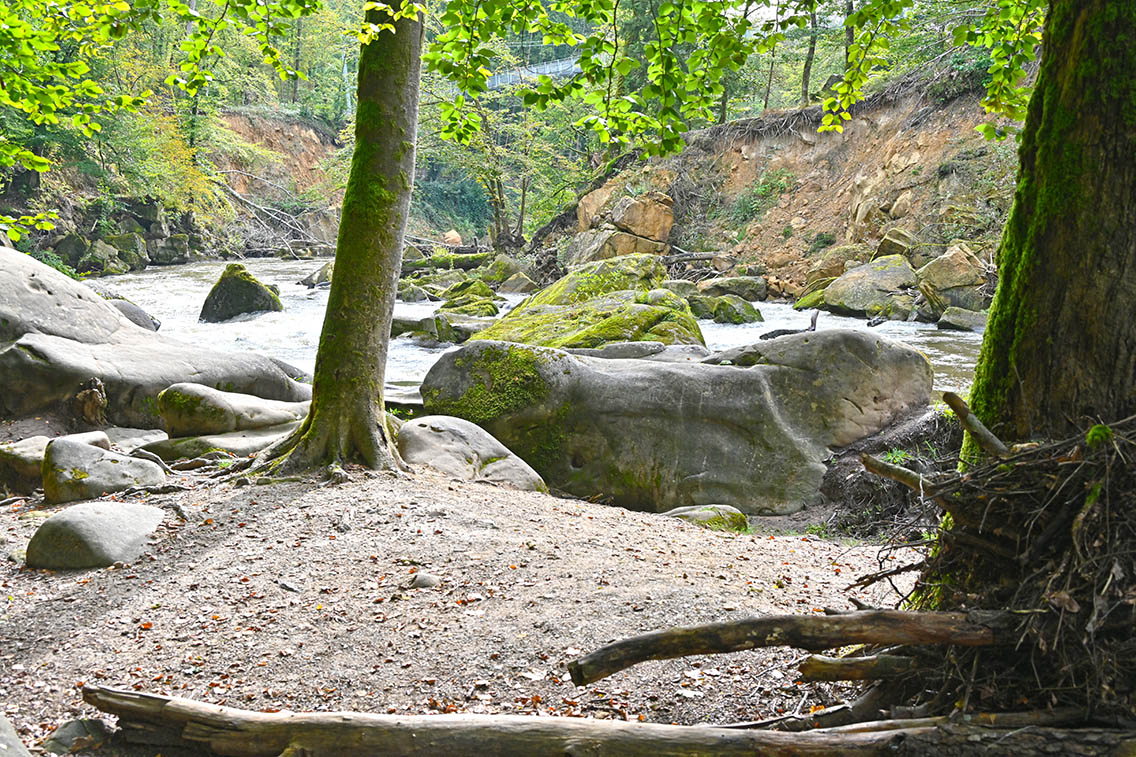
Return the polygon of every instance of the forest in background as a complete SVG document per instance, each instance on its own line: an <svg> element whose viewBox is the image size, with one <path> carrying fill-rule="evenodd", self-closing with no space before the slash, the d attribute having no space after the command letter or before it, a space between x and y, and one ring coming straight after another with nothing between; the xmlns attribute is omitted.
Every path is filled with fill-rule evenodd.
<svg viewBox="0 0 1136 757"><path fill-rule="evenodd" d="M148 91L152 93L137 110L122 109L100 115L101 129L90 134L84 122L32 123L18 110L0 108L0 132L4 140L48 159L58 170L42 174L18 168L4 170L0 210L14 215L51 211L63 204L83 205L85 218L110 218L121 198L150 197L172 212L192 211L198 224L214 233L216 246L240 249L247 224L238 221L248 211L227 188L231 164L256 177L265 165L289 159L246 139L226 126L223 116L280 119L309 125L339 146L324 163L324 179L310 187L274 185L261 201L288 215L334 208L346 182L353 128L353 93L359 50L356 38L343 32L359 24L360 6L336 0L295 21L279 49L302 78L284 79L264 59L254 40L231 29L220 30L218 44L226 53L214 60L212 81L190 96L166 80L182 54L180 20L154 22L146 35L132 35L95 57L89 77L110 97ZM452 227L465 237L491 238L500 246L515 248L576 196L625 146L616 141L605 144L582 122L593 108L587 101L570 100L543 110L525 106L520 89L532 79L493 89L471 101L483 128L465 145L443 138L447 109L456 94L454 86L437 73L426 73L421 83L422 104L411 228L422 234L439 234ZM851 35L843 22L856 6L851 0L821 1L806 25L753 41L757 50L739 71L727 73L716 114L718 123L819 102L844 72ZM873 80L869 93L914 70L925 70L934 80L931 96L945 99L989 81L990 53L982 47L955 46L952 31L975 13L954 0L919 0L909 12L910 30L890 41L886 74ZM536 34L523 32L496 43L496 72L528 71L542 62L571 60L573 48L546 44ZM597 30L618 40L625 56L638 59L651 40L646 0L620 3L617 29ZM616 76L616 87L631 92L643 86L646 72L640 66ZM36 233L15 243L27 252L37 248ZM444 31L435 18L427 29L428 38ZM63 47L55 56L79 55ZM580 25L581 34L598 32Z"/></svg>

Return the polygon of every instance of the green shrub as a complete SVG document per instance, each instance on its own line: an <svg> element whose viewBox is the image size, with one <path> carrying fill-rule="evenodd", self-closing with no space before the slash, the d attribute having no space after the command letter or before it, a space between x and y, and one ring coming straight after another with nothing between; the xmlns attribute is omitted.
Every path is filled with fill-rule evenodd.
<svg viewBox="0 0 1136 757"><path fill-rule="evenodd" d="M755 183L738 195L731 210L731 220L736 223L748 223L761 218L765 212L775 205L780 198L794 183L794 175L785 169L776 169L762 174Z"/></svg>

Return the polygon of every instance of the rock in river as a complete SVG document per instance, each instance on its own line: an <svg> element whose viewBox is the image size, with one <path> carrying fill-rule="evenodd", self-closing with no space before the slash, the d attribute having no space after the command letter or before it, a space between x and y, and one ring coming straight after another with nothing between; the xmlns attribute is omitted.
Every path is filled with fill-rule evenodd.
<svg viewBox="0 0 1136 757"><path fill-rule="evenodd" d="M75 395L82 383L98 377L105 385L108 402L106 413L109 422L125 426L154 429L158 422L156 396L171 384L188 381L277 400L298 401L310 399L310 386L296 382L271 359L252 353L225 353L206 345L190 345L136 326L92 290L16 250L0 246L0 388L0 417L17 417L57 405Z"/></svg>
<svg viewBox="0 0 1136 757"><path fill-rule="evenodd" d="M282 311L283 307L277 291L261 282L252 275L242 263L232 263L227 266L209 293L203 305L200 315L200 320L208 322L221 322L242 314L267 311Z"/></svg>
<svg viewBox="0 0 1136 757"><path fill-rule="evenodd" d="M442 356L425 378L422 391L427 412L462 417L480 425L539 472L550 485L581 497L603 497L618 505L657 511L692 505L728 504L748 514L785 514L817 501L830 448L850 444L929 404L932 373L928 360L914 349L863 331L834 330L783 337L749 347L749 361L712 356L700 364L576 357L563 351L496 342L475 341Z"/></svg>

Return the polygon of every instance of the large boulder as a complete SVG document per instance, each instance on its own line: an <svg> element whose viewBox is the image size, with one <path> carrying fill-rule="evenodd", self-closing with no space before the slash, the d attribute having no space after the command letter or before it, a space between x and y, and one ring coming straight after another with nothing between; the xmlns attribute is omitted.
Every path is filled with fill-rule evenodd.
<svg viewBox="0 0 1136 757"><path fill-rule="evenodd" d="M155 486L165 482L165 471L155 463L106 450L83 442L60 437L47 445L42 467L44 495L46 503L53 504L94 498L139 486Z"/></svg>
<svg viewBox="0 0 1136 757"><path fill-rule="evenodd" d="M55 439L45 436L35 436L16 441L0 443L0 482L14 491L30 492L42 485L42 467L48 444L61 439L92 445L104 449L111 449L111 440L106 432L100 431L92 431L59 437Z"/></svg>
<svg viewBox="0 0 1136 757"><path fill-rule="evenodd" d="M161 235L155 238L152 231L147 237L146 246L146 251L151 263L155 265L168 265L183 264L189 262L190 254L189 239L187 234L176 234L168 236ZM162 226L161 222L156 222L153 227Z"/></svg>
<svg viewBox="0 0 1136 757"><path fill-rule="evenodd" d="M624 290L650 290L658 288L666 278L666 269L659 257L652 255L639 254L618 257L594 262L574 268L565 276L526 300L511 312L511 316L519 315L524 309L541 305L570 305L585 301L604 294Z"/></svg>
<svg viewBox="0 0 1136 757"><path fill-rule="evenodd" d="M656 511L691 505L727 504L749 514L783 514L817 501L830 448L847 445L928 404L932 379L929 361L913 349L863 331L833 330L782 337L749 347L750 367L742 354L712 356L700 364L588 358L556 350L477 340L442 356L428 374L421 388L427 412L461 417L479 424L531 465L551 485L581 497L604 497L616 504Z"/></svg>
<svg viewBox="0 0 1136 757"><path fill-rule="evenodd" d="M104 384L108 399L107 420L118 425L146 428L158 426L156 394L172 384L189 381L272 399L296 401L310 399L310 386L295 381L270 358L251 353L224 353L209 345L193 346L138 327L88 287L17 251L0 246L0 388L0 417L17 417L57 406L71 397L91 378L99 378Z"/></svg>
<svg viewBox="0 0 1136 757"><path fill-rule="evenodd" d="M82 273L107 275L112 274L122 274L130 271L130 266L125 262L119 259L117 250L102 240L96 240L89 247L86 253L82 256L74 267L77 272Z"/></svg>
<svg viewBox="0 0 1136 757"><path fill-rule="evenodd" d="M406 462L426 465L455 478L506 484L518 489L547 492L547 487L539 475L526 463L482 428L468 421L453 417L431 415L408 421L398 430L397 443L400 454Z"/></svg>
<svg viewBox="0 0 1136 757"><path fill-rule="evenodd" d="M145 239L138 233L125 233L121 234L104 236L103 240L117 250L118 258L127 264L131 270L141 270L147 267L150 261L147 251Z"/></svg>
<svg viewBox="0 0 1136 757"><path fill-rule="evenodd" d="M498 254L493 260L477 269L473 273L477 278L493 286L498 286L512 277L522 272L522 267L517 260L505 254Z"/></svg>
<svg viewBox="0 0 1136 757"><path fill-rule="evenodd" d="M527 294L535 291L540 287L528 276L522 272L518 272L502 282L498 288L498 292L504 294Z"/></svg>
<svg viewBox="0 0 1136 757"><path fill-rule="evenodd" d="M621 198L611 211L612 222L617 228L639 237L664 243L667 239L674 224L673 201L668 195L652 191L638 196Z"/></svg>
<svg viewBox="0 0 1136 757"><path fill-rule="evenodd" d="M990 303L980 289L986 281L986 267L961 243L950 247L947 252L926 264L916 272L920 289L927 303L922 309L929 320L935 320L948 308L953 307L976 311L981 310Z"/></svg>
<svg viewBox="0 0 1136 757"><path fill-rule="evenodd" d="M986 329L987 313L955 307L948 307L937 322L937 328L945 330L952 330L982 332Z"/></svg>
<svg viewBox="0 0 1136 757"><path fill-rule="evenodd" d="M633 254L648 254L657 255L665 253L668 248L665 243L639 236L608 226L579 233L569 241L564 250L563 257L567 265L572 266Z"/></svg>
<svg viewBox="0 0 1136 757"><path fill-rule="evenodd" d="M232 263L227 266L207 296L199 316L200 320L208 322L218 322L225 321L242 314L271 311L283 311L283 306L277 292L256 279L242 263Z"/></svg>
<svg viewBox="0 0 1136 757"><path fill-rule="evenodd" d="M824 289L824 301L828 310L841 315L874 317L882 315L895 320L906 320L914 305L914 296L910 293L917 285L916 275L905 257L901 255L891 255L876 259L866 264L850 269Z"/></svg>
<svg viewBox="0 0 1136 757"><path fill-rule="evenodd" d="M719 323L740 324L764 321L762 314L746 300L736 295L728 294L714 297L701 295L694 295L687 298L691 311L695 317L701 320L713 320Z"/></svg>
<svg viewBox="0 0 1136 757"><path fill-rule="evenodd" d="M763 301L767 298L768 292L767 282L764 278L755 276L738 276L736 277L725 277L706 280L697 285L701 294L714 297L725 295L735 295L749 302Z"/></svg>
<svg viewBox="0 0 1136 757"><path fill-rule="evenodd" d="M145 548L147 539L164 519L162 509L141 504L117 502L91 502L72 506L46 519L34 533L27 547L26 562L30 568L75 569L105 567L118 562L129 562L140 556Z"/></svg>
<svg viewBox="0 0 1136 757"><path fill-rule="evenodd" d="M166 429L171 437L218 434L234 431L255 429L295 422L303 419L309 411L310 402L287 402L265 399L252 395L223 391L195 383L177 383L160 392L157 397L158 411Z"/></svg>
<svg viewBox="0 0 1136 757"><path fill-rule="evenodd" d="M845 271L849 262L862 263L867 261L870 255L870 251L867 245L856 244L854 245L841 245L827 248L813 260L806 274L806 284L810 285L825 279L834 279L840 277Z"/></svg>
<svg viewBox="0 0 1136 757"><path fill-rule="evenodd" d="M593 348L614 342L641 341L658 341L667 344L705 344L701 331L686 305L674 294L665 290L642 292L624 290L606 294L568 306L544 305L519 307L470 338L474 340L493 340L562 348L578 347ZM649 300L654 292L669 295L670 299Z"/></svg>

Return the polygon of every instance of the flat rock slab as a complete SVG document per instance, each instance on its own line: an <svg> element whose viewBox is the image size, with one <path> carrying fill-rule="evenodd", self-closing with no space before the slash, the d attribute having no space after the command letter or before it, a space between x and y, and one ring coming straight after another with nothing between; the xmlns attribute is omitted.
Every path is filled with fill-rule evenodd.
<svg viewBox="0 0 1136 757"><path fill-rule="evenodd" d="M124 427L111 427L104 430L112 445L120 451L127 454L136 449L150 443L168 438L168 433L159 429L140 429Z"/></svg>
<svg viewBox="0 0 1136 757"><path fill-rule="evenodd" d="M164 439L144 445L142 449L154 453L166 461L198 457L207 453L220 450L238 457L245 457L259 452L291 432L299 425L299 421L275 426L220 434Z"/></svg>
<svg viewBox="0 0 1136 757"><path fill-rule="evenodd" d="M63 437L52 441L47 447L42 466L45 502L55 504L94 498L138 486L155 486L165 482L165 472L155 463L131 457Z"/></svg>
<svg viewBox="0 0 1136 757"><path fill-rule="evenodd" d="M50 517L42 523L33 535L27 547L27 565L32 568L73 569L104 567L119 562L129 562L141 555L148 539L165 517L161 509L145 505L117 502L89 502L72 506Z"/></svg>
<svg viewBox="0 0 1136 757"><path fill-rule="evenodd" d="M270 427L302 420L309 412L310 402L284 402L241 393L223 391L195 383L179 383L170 386L158 395L158 410L166 429L171 437L182 437L217 434Z"/></svg>
<svg viewBox="0 0 1136 757"><path fill-rule="evenodd" d="M521 490L548 491L544 481L531 467L486 431L473 423L456 417L440 416L426 416L406 422L399 430L397 440L399 450L405 462L427 465L441 472L459 479L505 484Z"/></svg>

